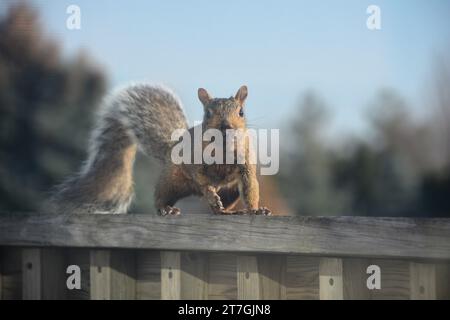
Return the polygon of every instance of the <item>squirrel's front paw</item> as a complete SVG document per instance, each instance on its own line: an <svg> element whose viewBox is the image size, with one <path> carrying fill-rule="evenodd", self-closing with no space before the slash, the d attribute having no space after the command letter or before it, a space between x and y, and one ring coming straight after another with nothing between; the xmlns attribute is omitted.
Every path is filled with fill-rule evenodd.
<svg viewBox="0 0 450 320"><path fill-rule="evenodd" d="M270 216L272 214L271 212L268 208L264 207L259 207L261 208L249 210L250 215L251 214L260 215L265 215Z"/></svg>
<svg viewBox="0 0 450 320"><path fill-rule="evenodd" d="M163 208L158 209L158 211L159 215L163 216L172 215L177 215L181 214L181 212L179 208L168 206L166 206Z"/></svg>

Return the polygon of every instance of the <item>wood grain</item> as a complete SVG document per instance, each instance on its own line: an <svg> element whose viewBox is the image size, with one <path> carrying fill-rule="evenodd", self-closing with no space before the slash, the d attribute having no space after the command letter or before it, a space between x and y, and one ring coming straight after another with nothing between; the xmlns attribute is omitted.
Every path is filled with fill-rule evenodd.
<svg viewBox="0 0 450 320"><path fill-rule="evenodd" d="M343 269L343 263L342 259L338 258L321 258L319 266L319 282L320 300L343 300L344 298Z"/></svg>
<svg viewBox="0 0 450 320"><path fill-rule="evenodd" d="M22 296L23 300L38 300L42 299L42 283L43 283L41 275L41 249L37 248L27 248L22 250Z"/></svg>
<svg viewBox="0 0 450 320"><path fill-rule="evenodd" d="M9 247L1 248L1 258L2 272L2 290L1 295L3 300L17 300L22 298L22 252L20 248Z"/></svg>
<svg viewBox="0 0 450 320"><path fill-rule="evenodd" d="M400 260L371 259L371 263L380 267L381 273L381 290L371 290L371 297L375 300L406 300L410 298L410 269L408 261Z"/></svg>
<svg viewBox="0 0 450 320"><path fill-rule="evenodd" d="M285 253L333 256L406 258L450 259L450 219L441 219L346 217L300 217L280 216L276 217L250 216L184 215L176 217L161 217L153 215L81 215L5 214L0 216L0 245L31 246L59 246L101 248L128 248L145 249L266 253Z"/></svg>
<svg viewBox="0 0 450 320"><path fill-rule="evenodd" d="M0 300L3 300L3 286L4 266L3 268L4 263L3 252L3 248L0 248Z"/></svg>
<svg viewBox="0 0 450 320"><path fill-rule="evenodd" d="M138 250L136 260L137 265L136 268L136 291L137 299L144 300L159 300L161 297L161 257L159 251L149 250Z"/></svg>
<svg viewBox="0 0 450 320"><path fill-rule="evenodd" d="M238 292L237 296L238 300L255 300L260 299L260 279L258 271L258 261L257 256L239 255L237 258L237 286Z"/></svg>
<svg viewBox="0 0 450 320"><path fill-rule="evenodd" d="M111 254L109 250L91 250L90 253L90 294L92 300L107 300L111 299L111 277L110 256Z"/></svg>
<svg viewBox="0 0 450 320"><path fill-rule="evenodd" d="M410 262L410 296L411 300L434 300L437 298L436 283L436 267L434 264L424 263Z"/></svg>
<svg viewBox="0 0 450 320"><path fill-rule="evenodd" d="M208 297L209 258L207 253L183 252L181 255L181 299L196 300L207 299Z"/></svg>
<svg viewBox="0 0 450 320"><path fill-rule="evenodd" d="M440 263L436 264L436 283L437 299L442 300L450 300L450 265L446 263Z"/></svg>
<svg viewBox="0 0 450 320"><path fill-rule="evenodd" d="M134 253L130 252L107 250L91 250L90 255L90 289L91 299L96 300L102 300L135 299L135 294L136 290L135 283L135 276L134 272L135 268Z"/></svg>
<svg viewBox="0 0 450 320"><path fill-rule="evenodd" d="M76 248L65 248L66 254L66 267L72 265L76 265L80 267L81 275L81 289L77 289L67 290L66 297L70 300L90 300L90 253L88 249Z"/></svg>
<svg viewBox="0 0 450 320"><path fill-rule="evenodd" d="M162 251L161 254L161 300L179 300L181 297L181 276L180 263L181 259L180 252L166 251Z"/></svg>
<svg viewBox="0 0 450 320"><path fill-rule="evenodd" d="M258 267L260 287L260 299L270 299L279 300L277 299L285 300L287 297L285 278L286 276L286 256L281 255L265 254L258 256Z"/></svg>
<svg viewBox="0 0 450 320"><path fill-rule="evenodd" d="M208 298L214 300L237 299L237 258L235 254L211 253L209 256L209 270L208 293Z"/></svg>
<svg viewBox="0 0 450 320"><path fill-rule="evenodd" d="M294 255L289 255L286 259L286 278L285 283L286 289L286 299L291 300L315 300L319 299L319 264L320 258Z"/></svg>
<svg viewBox="0 0 450 320"><path fill-rule="evenodd" d="M371 295L370 291L367 286L367 280L370 275L365 272L367 272L367 268L370 264L369 259L347 258L343 260L343 269L344 291L344 300L366 300L371 299Z"/></svg>
<svg viewBox="0 0 450 320"><path fill-rule="evenodd" d="M49 300L55 300L66 299L68 290L66 284L66 266L67 268L66 257L62 248L43 248L41 251L41 266L42 288L42 299Z"/></svg>

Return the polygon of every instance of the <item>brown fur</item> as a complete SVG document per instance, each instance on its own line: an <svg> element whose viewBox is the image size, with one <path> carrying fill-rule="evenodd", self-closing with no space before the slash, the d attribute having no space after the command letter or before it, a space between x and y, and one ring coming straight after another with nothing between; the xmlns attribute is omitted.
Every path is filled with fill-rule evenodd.
<svg viewBox="0 0 450 320"><path fill-rule="evenodd" d="M204 196L215 213L235 213L231 209L240 197L243 201L247 213L270 213L266 208L259 208L259 189L254 165L244 164L189 164L175 165L170 159L170 151L174 144L170 136L175 129L187 129L187 123L181 104L174 94L165 88L140 84L127 87L113 95L102 104L91 139L88 158L81 170L67 179L55 189L45 208L54 212L115 213L126 213L133 198L133 163L137 149L162 161L164 167L156 187L155 200L158 211L162 214L179 214L179 209L173 207L177 200L190 195ZM248 89L243 85L235 96L227 99L214 99L203 89L199 89L199 98L204 105L205 115L201 130L214 128L224 131L228 128L233 129L246 129L245 118L242 113ZM249 148L246 142L245 155L248 159Z"/></svg>
<svg viewBox="0 0 450 320"><path fill-rule="evenodd" d="M267 208L259 208L259 187L256 175L255 165L249 164L249 144L245 142L245 150L246 164L186 164L176 165L171 162L167 162L157 185L155 195L157 208L161 214L180 214L180 209L172 207L176 201L186 196L193 195L201 195L207 200L211 208L215 213L224 214L249 213L264 214L271 214ZM224 131L228 129L246 129L246 120L241 111L244 107L244 103L247 96L247 88L243 85L235 96L227 99L213 99L205 89L199 89L198 96L204 107L205 114L202 126L202 132L212 128ZM240 198L243 202L246 209L238 212L231 210ZM192 138L194 135L194 128L189 128ZM209 143L203 142L203 149ZM226 153L224 149L224 158Z"/></svg>
<svg viewBox="0 0 450 320"><path fill-rule="evenodd" d="M133 166L137 147L134 143L123 149L121 155L120 153L118 161L122 164L116 169L108 165L103 166L102 171L105 174L100 174L99 177L105 177L109 178L112 177L114 178L107 183L103 184L104 187L99 191L98 196L99 200L103 201L107 201L113 199L121 194L129 194L133 192ZM111 170L115 170L115 174L111 176ZM101 180L96 185L102 185ZM110 162L105 163L110 165Z"/></svg>

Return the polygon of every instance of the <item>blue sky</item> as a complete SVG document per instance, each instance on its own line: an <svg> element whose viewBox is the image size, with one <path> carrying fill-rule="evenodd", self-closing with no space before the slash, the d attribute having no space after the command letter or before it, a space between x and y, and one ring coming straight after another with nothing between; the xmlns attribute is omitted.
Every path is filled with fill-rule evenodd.
<svg viewBox="0 0 450 320"><path fill-rule="evenodd" d="M384 1L378 0L316 1L220 1L76 0L33 0L41 13L48 32L61 41L68 55L74 54L80 48L86 49L93 58L105 67L113 86L132 81L144 80L164 83L172 87L179 93L191 121L201 119L202 108L196 97L197 87L206 87L213 96L228 96L235 93L241 84L247 84L249 88L248 109L247 113L254 124L263 127L278 127L291 116L303 92L311 88L322 95L334 112L335 121L333 127L338 133L364 131L367 106L379 88L391 87L399 91L410 103L418 115L424 108L424 98L433 60L436 55L448 53L450 41L450 0L408 0ZM82 30L72 31L66 30L66 7L76 3L81 9ZM381 7L382 30L372 32L366 28L367 8L371 3Z"/></svg>

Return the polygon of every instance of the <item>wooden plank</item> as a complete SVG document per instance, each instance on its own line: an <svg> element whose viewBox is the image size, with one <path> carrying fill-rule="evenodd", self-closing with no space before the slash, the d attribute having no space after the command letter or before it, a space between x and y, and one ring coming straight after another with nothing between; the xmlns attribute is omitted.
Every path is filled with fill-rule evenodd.
<svg viewBox="0 0 450 320"><path fill-rule="evenodd" d="M148 300L159 300L161 297L161 256L159 251L147 250L139 250L137 253L136 268L137 266L136 285L136 291L137 299Z"/></svg>
<svg viewBox="0 0 450 320"><path fill-rule="evenodd" d="M110 250L90 250L90 294L92 300L107 300L111 299L111 279L110 256Z"/></svg>
<svg viewBox="0 0 450 320"><path fill-rule="evenodd" d="M47 300L66 299L65 259L64 253L61 249L51 248L27 248L22 250L22 297L26 300L39 300L43 299Z"/></svg>
<svg viewBox="0 0 450 320"><path fill-rule="evenodd" d="M437 299L442 300L450 300L450 265L447 263L440 263L436 264L436 283Z"/></svg>
<svg viewBox="0 0 450 320"><path fill-rule="evenodd" d="M291 300L313 300L319 299L319 266L320 258L316 257L301 256L295 255L288 255L286 261L286 278L285 282L286 290L286 299Z"/></svg>
<svg viewBox="0 0 450 320"><path fill-rule="evenodd" d="M106 300L131 299L135 299L135 277L134 270L135 264L133 252L129 252L105 250L91 250L90 255L90 267L91 299L96 300Z"/></svg>
<svg viewBox="0 0 450 320"><path fill-rule="evenodd" d="M258 258L258 266L260 289L260 299L266 299L283 300L287 298L285 279L286 275L286 261L287 257L283 255L259 255Z"/></svg>
<svg viewBox="0 0 450 320"><path fill-rule="evenodd" d="M237 299L237 258L235 254L212 253L209 256L209 269L208 292L208 299L215 300L230 300Z"/></svg>
<svg viewBox="0 0 450 320"><path fill-rule="evenodd" d="M367 279L370 275L367 274L367 268L370 264L370 261L367 259L359 259L347 258L343 260L343 272L344 294L344 300L366 300L371 299L370 291L367 286Z"/></svg>
<svg viewBox="0 0 450 320"><path fill-rule="evenodd" d="M4 270L3 272L4 266L3 268L4 262L4 258L3 249L4 248L0 247L0 300L3 300L3 282Z"/></svg>
<svg viewBox="0 0 450 320"><path fill-rule="evenodd" d="M111 277L112 299L119 300L130 300L136 298L136 276L135 253L133 250L113 250L111 258L112 268L111 273Z"/></svg>
<svg viewBox="0 0 450 320"><path fill-rule="evenodd" d="M207 253L186 252L181 254L181 298L184 299L197 300L208 299L208 274L209 258Z"/></svg>
<svg viewBox="0 0 450 320"><path fill-rule="evenodd" d="M124 248L203 251L221 251L245 253L273 253L312 254L327 256L358 257L411 258L450 259L450 219L440 218L384 218L362 217L316 217L282 216L275 217L255 216L187 215L170 218L151 215L41 215L6 214L0 216L0 245L33 246L59 246L101 248ZM103 232L97 232L100 227Z"/></svg>
<svg viewBox="0 0 450 320"><path fill-rule="evenodd" d="M396 299L406 300L410 298L410 277L409 262L401 260L372 259L371 258L371 263L380 267L381 273L381 290L371 290L372 299L379 300L398 300Z"/></svg>
<svg viewBox="0 0 450 320"><path fill-rule="evenodd" d="M426 263L422 263L410 262L410 298L413 300L433 300L437 299L436 282L436 268L434 264Z"/></svg>
<svg viewBox="0 0 450 320"><path fill-rule="evenodd" d="M180 259L180 253L171 251L162 251L161 254L161 300L179 300L181 293L181 282Z"/></svg>
<svg viewBox="0 0 450 320"><path fill-rule="evenodd" d="M319 280L320 300L340 300L344 299L343 276L343 263L342 259L336 258L321 258L319 268Z"/></svg>
<svg viewBox="0 0 450 320"><path fill-rule="evenodd" d="M55 300L66 299L66 292L68 291L66 285L66 259L63 250L59 248L42 248L41 251L41 280L42 278L41 289L42 299L49 300Z"/></svg>
<svg viewBox="0 0 450 320"><path fill-rule="evenodd" d="M2 300L18 300L22 299L22 251L20 248L12 247L3 247L2 250L2 257L1 255L2 263Z"/></svg>
<svg viewBox="0 0 450 320"><path fill-rule="evenodd" d="M25 300L38 300L42 299L41 290L42 286L41 269L41 249L35 248L28 248L22 250L22 298Z"/></svg>
<svg viewBox="0 0 450 320"><path fill-rule="evenodd" d="M238 300L255 300L260 299L260 282L258 270L258 261L256 256L239 255L237 258L237 290L238 288L237 296Z"/></svg>
<svg viewBox="0 0 450 320"><path fill-rule="evenodd" d="M67 290L66 295L67 299L72 300L88 300L91 298L90 295L90 250L86 249L76 248L65 248L66 252L66 267L71 265L75 265L80 268L81 276L81 288L77 289Z"/></svg>

